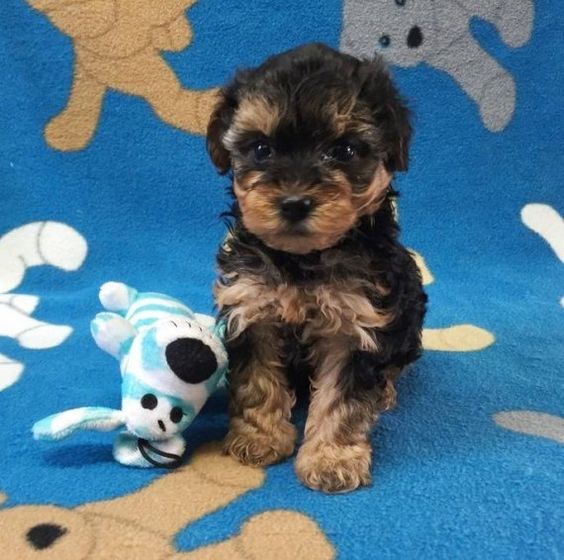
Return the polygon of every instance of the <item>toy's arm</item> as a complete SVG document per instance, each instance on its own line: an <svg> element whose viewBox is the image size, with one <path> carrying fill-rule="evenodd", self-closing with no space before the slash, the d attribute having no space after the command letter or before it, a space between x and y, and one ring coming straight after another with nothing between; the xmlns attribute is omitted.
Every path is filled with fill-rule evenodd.
<svg viewBox="0 0 564 560"><path fill-rule="evenodd" d="M64 438L79 430L84 429L102 431L111 431L116 429L125 424L125 417L123 411L101 407L84 407L69 410L56 414L50 416L41 420L34 424L32 430L34 438L40 440L56 440Z"/></svg>
<svg viewBox="0 0 564 560"><path fill-rule="evenodd" d="M136 330L126 319L115 313L103 312L96 315L91 324L91 333L97 345L103 350L107 352L119 360L127 353L135 336L138 334Z"/></svg>

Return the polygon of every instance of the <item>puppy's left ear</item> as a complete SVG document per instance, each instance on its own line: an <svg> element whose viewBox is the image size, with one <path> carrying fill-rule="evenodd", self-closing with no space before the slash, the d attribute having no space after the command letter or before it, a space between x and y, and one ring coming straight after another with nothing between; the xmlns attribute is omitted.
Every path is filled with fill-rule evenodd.
<svg viewBox="0 0 564 560"><path fill-rule="evenodd" d="M371 107L374 118L383 135L386 153L385 167L390 172L408 170L409 150L412 132L410 121L410 111L397 90L391 79L387 65L380 56L372 60L362 62L359 71L363 83L360 96L364 98Z"/></svg>

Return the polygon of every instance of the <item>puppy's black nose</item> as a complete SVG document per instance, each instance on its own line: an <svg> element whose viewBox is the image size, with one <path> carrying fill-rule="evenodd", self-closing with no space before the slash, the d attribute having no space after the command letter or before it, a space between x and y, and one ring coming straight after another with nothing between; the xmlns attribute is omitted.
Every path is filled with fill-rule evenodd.
<svg viewBox="0 0 564 560"><path fill-rule="evenodd" d="M291 196L285 198L280 201L280 213L287 221L295 223L305 219L311 211L313 207L313 202L311 198L299 196Z"/></svg>

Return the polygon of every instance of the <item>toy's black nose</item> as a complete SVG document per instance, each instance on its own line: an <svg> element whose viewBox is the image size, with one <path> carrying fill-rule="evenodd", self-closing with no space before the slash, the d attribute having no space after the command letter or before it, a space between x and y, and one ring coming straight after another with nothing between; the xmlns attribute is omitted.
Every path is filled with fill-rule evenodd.
<svg viewBox="0 0 564 560"><path fill-rule="evenodd" d="M410 30L407 37L407 44L409 48L418 48L422 44L423 40L423 35L421 29L417 26L413 26Z"/></svg>
<svg viewBox="0 0 564 560"><path fill-rule="evenodd" d="M39 524L29 529L26 535L27 541L37 550L43 550L50 547L60 538L67 533L67 529L56 524L48 523Z"/></svg>
<svg viewBox="0 0 564 560"><path fill-rule="evenodd" d="M168 365L175 375L187 383L196 384L204 381L210 377L217 369L217 360L211 349L200 340L191 338L181 338L170 343L166 348L165 354Z"/></svg>
<svg viewBox="0 0 564 560"><path fill-rule="evenodd" d="M310 197L296 196L290 196L281 200L279 205L281 216L288 221L293 223L298 222L306 218L313 208L313 202Z"/></svg>

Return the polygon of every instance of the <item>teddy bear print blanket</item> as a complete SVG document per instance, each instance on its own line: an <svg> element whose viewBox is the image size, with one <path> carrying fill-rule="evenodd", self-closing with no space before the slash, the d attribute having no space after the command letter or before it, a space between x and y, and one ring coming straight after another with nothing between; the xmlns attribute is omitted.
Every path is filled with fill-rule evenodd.
<svg viewBox="0 0 564 560"><path fill-rule="evenodd" d="M0 474L0 556L4 558L227 558L504 558L543 559L564 557L564 158L561 141L564 122L564 11L559 0L351 0L246 2L234 0L3 0L0 7ZM374 433L374 485L349 495L325 496L299 486L290 461L264 470L246 470L220 454L219 444L227 428L227 398L223 389L214 394L185 434L188 449L184 464L175 472L126 468L112 459L110 434L86 431L57 444L32 440L32 423L54 412L92 404L118 408L120 377L114 362L93 344L88 324L98 310L97 291L111 279L178 297L197 312L211 313L214 254L226 231L219 214L227 208L226 179L217 176L207 158L203 134L217 89L236 68L257 64L270 54L310 41L321 41L356 56L384 55L413 111L415 132L409 172L397 178L402 237L420 266L430 301L424 335L425 355L400 383L397 409L384 415Z"/></svg>

